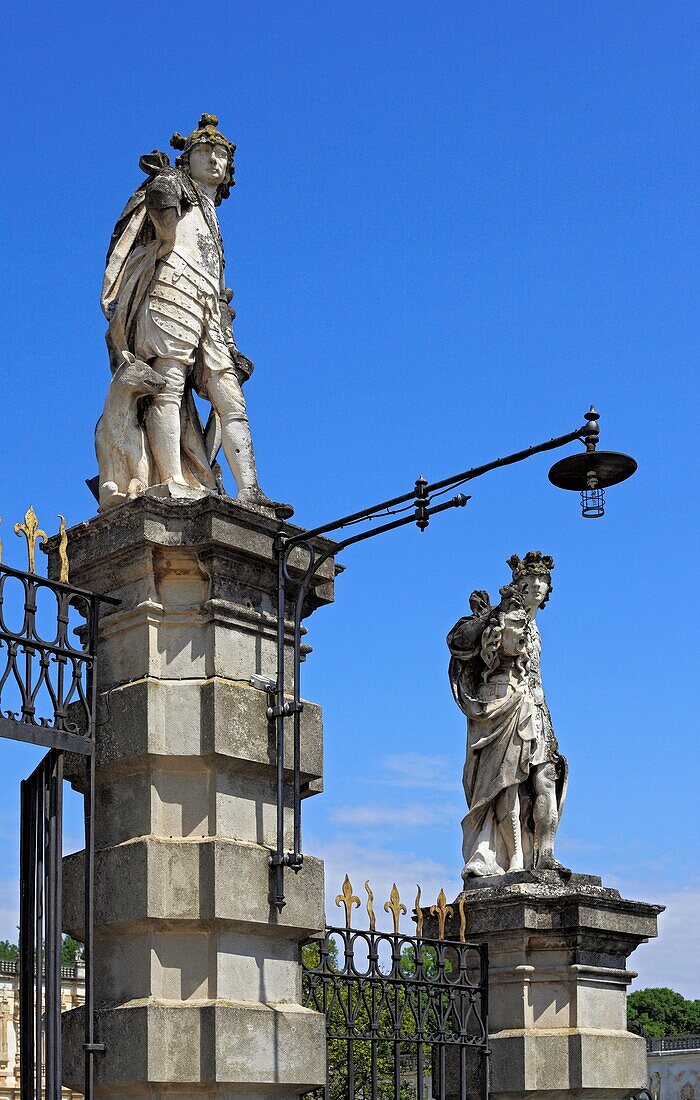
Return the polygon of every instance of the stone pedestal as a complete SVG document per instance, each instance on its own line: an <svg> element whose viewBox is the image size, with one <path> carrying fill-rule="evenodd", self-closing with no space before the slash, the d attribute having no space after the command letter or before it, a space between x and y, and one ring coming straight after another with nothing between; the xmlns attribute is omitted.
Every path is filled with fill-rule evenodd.
<svg viewBox="0 0 700 1100"><path fill-rule="evenodd" d="M470 879L467 884L466 939L489 945L489 1019L492 1100L616 1100L624 1100L647 1085L646 1042L626 1030L626 990L635 973L627 968L627 959L638 945L657 935L657 917L664 907L623 899L617 891L602 887L599 877L574 875L567 880L555 872L524 872L497 878ZM457 903L447 936L457 936ZM426 920L426 936L434 933ZM447 1076L455 1079L454 1066Z"/></svg>
<svg viewBox="0 0 700 1100"><path fill-rule="evenodd" d="M96 1097L291 1098L325 1081L325 1019L301 1007L300 942L325 927L322 863L308 856L299 874L286 874L287 903L280 916L270 905L268 856L275 843L275 731L266 716L267 695L250 677L276 675L276 563L272 545L280 521L213 495L192 503L140 498L70 530L71 583L122 599L101 619L98 678L100 723L97 739L95 945L96 1038L107 1047L96 1059ZM302 718L302 784L305 795L322 787L322 732L320 708L305 702ZM82 937L81 853L65 859L64 930ZM65 1081L80 1088L83 1020L77 1011L64 1019ZM310 590L306 612L332 600L335 566L330 558ZM292 847L292 806L288 807L287 846Z"/></svg>

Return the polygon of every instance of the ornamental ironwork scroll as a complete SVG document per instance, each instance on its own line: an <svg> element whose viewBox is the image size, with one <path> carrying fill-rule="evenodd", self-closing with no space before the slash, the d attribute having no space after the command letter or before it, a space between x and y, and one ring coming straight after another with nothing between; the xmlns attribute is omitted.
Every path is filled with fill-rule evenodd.
<svg viewBox="0 0 700 1100"><path fill-rule="evenodd" d="M488 1097L488 963L486 946L465 941L466 914L464 894L457 900L458 917L441 890L434 906L421 908L421 890L419 886L413 916L415 932L402 931L400 919L408 914L395 883L383 910L390 915L392 931L377 931L373 891L366 880L366 920L356 911L361 903L347 874L335 902L346 911L344 927L328 927L322 939L309 941L302 949L303 1005L326 1015L327 1079L325 1088L306 1095L317 1100L381 1096L388 1100L406 1100L429 1095L441 1100L456 1096L463 1100ZM429 926L437 925L436 937L422 936L424 921L431 917Z"/></svg>
<svg viewBox="0 0 700 1100"><path fill-rule="evenodd" d="M47 579L36 573L36 548L48 538L31 505L21 522L14 524L15 535L26 539L27 572L0 562L0 736L47 747L50 751L21 786L20 897L20 1055L22 1100L62 1100L61 996L62 800L64 749L78 753L84 763L83 781L85 832L84 874L85 1070L82 1090L85 1100L93 1100L94 1055L104 1049L94 1036L93 952L92 943L94 880L94 819L97 634L100 603L118 605L119 601L70 586L66 519L61 515L56 547L60 580Z"/></svg>
<svg viewBox="0 0 700 1100"><path fill-rule="evenodd" d="M90 755L94 733L94 708L91 696L95 657L97 619L100 602L114 602L69 585L68 541L65 518L61 515L57 546L60 580L51 580L36 573L36 549L48 536L40 526L34 508L30 506L21 522L14 524L15 535L26 539L27 571L0 563L0 736Z"/></svg>

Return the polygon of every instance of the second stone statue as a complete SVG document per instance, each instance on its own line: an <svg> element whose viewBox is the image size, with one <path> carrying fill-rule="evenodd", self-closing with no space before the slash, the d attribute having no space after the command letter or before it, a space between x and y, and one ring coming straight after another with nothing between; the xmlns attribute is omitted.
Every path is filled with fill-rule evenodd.
<svg viewBox="0 0 700 1100"><path fill-rule="evenodd" d="M528 552L522 560L516 554L508 560L513 580L500 590L501 602L492 607L487 593L478 589L470 597L471 616L461 618L446 638L451 654L449 673L455 700L468 718L467 749L463 780L469 811L463 820L463 877L500 875L530 869L567 871L554 857L554 839L563 808L567 782L567 763L559 751L542 685L540 665L541 642L535 616L549 598L554 560L538 551Z"/></svg>
<svg viewBox="0 0 700 1100"><path fill-rule="evenodd" d="M102 292L102 306L108 321L107 339L112 377L103 415L95 431L99 467L98 494L101 511L148 491L167 498L186 499L224 491L216 456L221 446L237 484L239 503L290 517L292 509L271 500L260 490L243 388L254 366L236 347L232 326L231 291L225 286L223 245L215 208L228 196L234 181L234 144L220 132L216 115L202 115L198 126L187 138L175 133L170 142L180 153L172 167L166 154L156 151L140 158L140 167L147 177L129 200L112 234ZM204 428L194 400L195 394L211 403L211 414Z"/></svg>

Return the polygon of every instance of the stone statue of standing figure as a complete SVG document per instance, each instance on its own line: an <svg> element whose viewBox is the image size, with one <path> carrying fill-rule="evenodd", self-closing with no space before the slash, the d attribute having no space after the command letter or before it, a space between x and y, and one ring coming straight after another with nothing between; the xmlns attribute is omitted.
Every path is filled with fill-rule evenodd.
<svg viewBox="0 0 700 1100"><path fill-rule="evenodd" d="M172 167L166 154L156 151L141 158L140 165L147 177L129 200L112 234L103 285L102 306L109 323L107 337L112 379L103 415L96 429L101 510L149 490L169 498L197 498L208 492L224 493L216 455L221 446L237 483L239 503L271 509L285 519L293 510L268 499L260 488L242 385L252 374L253 363L238 350L233 333L232 292L225 286L223 245L216 210L233 186L235 145L220 132L216 116L203 114L198 127L187 138L175 133L170 142L180 153ZM212 412L204 428L194 401L194 393L210 402Z"/></svg>
<svg viewBox="0 0 700 1100"><path fill-rule="evenodd" d="M487 592L475 590L470 597L471 616L461 618L446 638L451 654L449 674L454 697L467 718L467 751L463 779L469 811L463 820L463 877L497 875L530 869L567 871L554 857L554 839L564 805L567 781L567 761L560 755L542 685L540 664L541 640L535 617L550 597L553 558L533 550L520 559L516 554L508 560L513 581L502 588L500 604L492 607Z"/></svg>

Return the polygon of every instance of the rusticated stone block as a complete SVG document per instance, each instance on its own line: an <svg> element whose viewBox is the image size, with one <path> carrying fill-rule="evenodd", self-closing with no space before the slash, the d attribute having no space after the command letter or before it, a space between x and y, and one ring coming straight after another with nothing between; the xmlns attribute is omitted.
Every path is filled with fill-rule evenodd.
<svg viewBox="0 0 700 1100"><path fill-rule="evenodd" d="M280 935L301 939L324 928L323 862L307 855L300 873L289 874L286 884L286 904L280 915L269 904L269 850L262 846L218 838L207 838L195 841L148 837L97 851L95 865L95 925L102 930L114 925L143 926L144 922L224 921L259 935L262 929L273 929ZM83 852L64 858L64 927L80 940L82 932L82 896Z"/></svg>
<svg viewBox="0 0 700 1100"><path fill-rule="evenodd" d="M256 1095L280 1098L301 1093L325 1083L325 1017L293 1004L212 1003L198 1006L151 1003L98 1011L96 1025L106 1050L96 1058L95 1100L115 1094L135 1096L150 1085L159 1096L159 1085L168 1085L162 1095L182 1095L180 1090L189 1085L214 1087L217 1098L229 1086L233 1095L250 1094L240 1089L241 1084ZM63 1016L64 1063L71 1067L79 1065L84 1021L82 1008ZM65 1083L77 1090L81 1085L80 1076L70 1070ZM198 1090L194 1096L208 1095Z"/></svg>
<svg viewBox="0 0 700 1100"><path fill-rule="evenodd" d="M268 694L245 683L218 677L206 680L191 679L174 681L150 678L133 681L105 693L99 701L103 733L98 746L97 763L102 768L126 764L129 760L147 755L220 757L229 758L238 771L259 775L277 766L274 731L267 718ZM302 783L321 778L323 769L321 707L305 701L302 714L301 761ZM285 766L290 772L293 764L291 738L285 752Z"/></svg>

